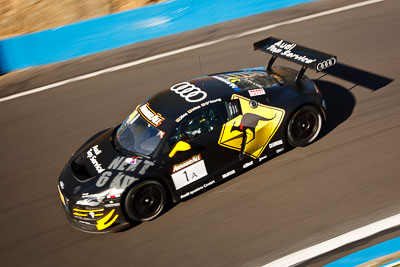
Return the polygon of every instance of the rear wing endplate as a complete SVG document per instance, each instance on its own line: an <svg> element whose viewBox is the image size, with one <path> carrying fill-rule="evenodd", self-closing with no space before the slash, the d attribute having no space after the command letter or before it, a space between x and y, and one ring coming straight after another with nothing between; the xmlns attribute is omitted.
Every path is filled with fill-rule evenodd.
<svg viewBox="0 0 400 267"><path fill-rule="evenodd" d="M255 50L259 50L268 53L273 54L267 65L267 70L271 70L272 66L278 56L292 62L302 65L302 67L297 76L296 81L300 80L303 75L308 68L314 69L318 72L322 71L336 64L338 57L308 48L299 45L295 43L272 37L267 38L253 44Z"/></svg>

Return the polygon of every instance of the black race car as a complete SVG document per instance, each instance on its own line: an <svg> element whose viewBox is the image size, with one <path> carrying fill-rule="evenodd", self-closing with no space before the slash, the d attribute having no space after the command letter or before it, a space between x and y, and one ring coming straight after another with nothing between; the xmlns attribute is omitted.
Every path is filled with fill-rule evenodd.
<svg viewBox="0 0 400 267"><path fill-rule="evenodd" d="M336 57L310 49L279 39L271 37L254 44L254 49L273 54L267 67L251 68L233 72L208 75L176 84L138 105L133 112L122 124L102 131L92 137L76 151L64 168L59 178L58 187L64 210L71 225L80 230L91 232L105 232L118 230L132 222L150 221L161 213L167 200L177 202L254 166L267 159L292 147L308 145L317 138L325 117L325 106L323 98L316 85L303 74L308 67L321 71L335 64ZM278 56L303 65L299 72L285 67L271 67Z"/></svg>

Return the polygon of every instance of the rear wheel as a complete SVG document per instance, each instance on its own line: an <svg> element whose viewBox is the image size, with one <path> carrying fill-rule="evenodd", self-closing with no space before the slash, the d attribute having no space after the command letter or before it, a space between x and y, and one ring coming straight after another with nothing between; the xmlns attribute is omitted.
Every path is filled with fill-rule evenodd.
<svg viewBox="0 0 400 267"><path fill-rule="evenodd" d="M305 106L301 108L293 115L288 124L287 131L287 138L290 145L297 147L303 147L308 145L314 141L317 137L320 132L322 125L322 118L321 113L316 107L312 106Z"/></svg>
<svg viewBox="0 0 400 267"><path fill-rule="evenodd" d="M126 212L130 219L134 221L148 221L156 217L160 214L164 207L166 202L166 192L162 184L154 180L147 180L133 186L128 192L126 196L125 201Z"/></svg>

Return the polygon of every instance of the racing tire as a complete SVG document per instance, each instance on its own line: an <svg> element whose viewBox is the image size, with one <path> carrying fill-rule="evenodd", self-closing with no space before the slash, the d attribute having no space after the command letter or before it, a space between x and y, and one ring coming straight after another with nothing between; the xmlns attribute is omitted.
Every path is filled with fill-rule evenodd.
<svg viewBox="0 0 400 267"><path fill-rule="evenodd" d="M125 207L126 213L131 220L138 222L148 221L153 219L159 215L162 211L165 205L166 201L166 192L162 184L154 180L147 180L133 186L128 192L125 198Z"/></svg>
<svg viewBox="0 0 400 267"><path fill-rule="evenodd" d="M295 147L304 147L312 143L317 137L321 130L322 126L322 116L320 111L316 107L312 106L304 106L296 111L289 121L287 128L287 140L289 144Z"/></svg>

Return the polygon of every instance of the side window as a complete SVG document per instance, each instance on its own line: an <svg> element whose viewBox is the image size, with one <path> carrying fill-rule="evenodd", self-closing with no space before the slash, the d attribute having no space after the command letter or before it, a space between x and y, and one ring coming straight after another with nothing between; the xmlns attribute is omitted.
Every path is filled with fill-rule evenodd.
<svg viewBox="0 0 400 267"><path fill-rule="evenodd" d="M240 106L237 100L226 102L220 103L207 107L203 108L194 112L185 118L177 127L175 131L171 136L169 140L169 145L171 146L180 140L189 141L208 132L215 130L222 126L223 124L232 119L240 114Z"/></svg>
<svg viewBox="0 0 400 267"><path fill-rule="evenodd" d="M181 133L185 139L190 140L194 139L195 137L199 136L216 129L223 124L228 120L228 116L226 108L224 103L220 103L215 105L198 110L200 111L195 112L182 122Z"/></svg>

